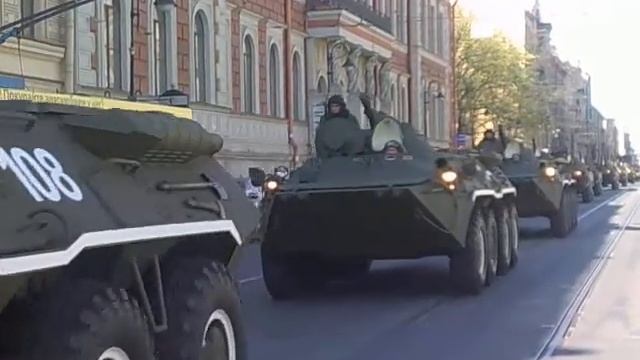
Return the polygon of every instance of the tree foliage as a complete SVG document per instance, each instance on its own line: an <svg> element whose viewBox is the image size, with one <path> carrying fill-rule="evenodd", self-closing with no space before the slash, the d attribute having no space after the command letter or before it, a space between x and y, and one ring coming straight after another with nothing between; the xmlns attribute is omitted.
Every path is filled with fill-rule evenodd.
<svg viewBox="0 0 640 360"><path fill-rule="evenodd" d="M509 131L511 136L530 138L548 121L548 109L545 92L537 85L532 65L535 59L512 43L504 34L496 33L489 37L474 38L471 33L473 18L459 10L456 16L456 58L456 92L458 108L459 124L463 125L463 131L472 133L491 122L495 125L502 124Z"/></svg>

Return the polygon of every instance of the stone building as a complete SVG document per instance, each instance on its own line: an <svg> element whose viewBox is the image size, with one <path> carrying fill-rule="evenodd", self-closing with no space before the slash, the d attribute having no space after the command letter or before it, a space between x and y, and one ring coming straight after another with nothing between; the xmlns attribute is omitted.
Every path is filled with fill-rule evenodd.
<svg viewBox="0 0 640 360"><path fill-rule="evenodd" d="M0 55L7 60L0 62L0 73L19 75L8 80L0 78L0 87L10 80L25 81L15 87L117 98L147 100L168 90L181 90L189 95L195 120L224 137L226 146L218 157L234 175L246 175L248 166L258 166L270 171L274 166L305 158L312 150L314 122L322 110L320 106L330 93L344 93L355 114L363 115L355 94L362 90L371 94L377 107L412 123L436 145L448 146L453 130L453 101L451 61L452 37L450 4L444 0L97 0L66 14L36 25L20 38L20 52L15 38L0 48ZM63 0L0 0L3 24L57 4Z"/></svg>
<svg viewBox="0 0 640 360"><path fill-rule="evenodd" d="M311 117L314 106L317 110L331 94L339 93L344 95L352 112L361 119L362 125L366 126L358 94L365 91L372 98L376 107L395 116L404 121L410 121L419 133L426 134L435 146L449 147L453 132L453 100L451 59L452 49L452 16L450 3L442 0L307 0L307 25L308 39L307 77Z"/></svg>

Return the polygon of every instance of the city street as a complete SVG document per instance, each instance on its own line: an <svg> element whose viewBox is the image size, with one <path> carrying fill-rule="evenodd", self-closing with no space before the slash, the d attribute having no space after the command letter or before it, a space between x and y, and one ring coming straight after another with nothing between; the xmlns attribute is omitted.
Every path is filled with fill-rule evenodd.
<svg viewBox="0 0 640 360"><path fill-rule="evenodd" d="M600 263L600 254L612 241L616 240L640 199L635 187L616 192L608 191L592 204L581 205L580 226L567 239L556 239L549 236L547 219L526 219L521 222L521 253L519 266L477 297L461 297L453 295L448 283L448 260L443 258L375 263L373 270L368 276L355 282L336 284L323 294L293 301L278 303L271 300L260 277L259 250L255 247L248 248L234 274L239 281L249 338L250 358L262 360L279 359L331 360L364 359L503 359L507 360L543 358L558 337L562 337L563 329L557 326L562 318L571 317L570 307L596 265Z"/></svg>

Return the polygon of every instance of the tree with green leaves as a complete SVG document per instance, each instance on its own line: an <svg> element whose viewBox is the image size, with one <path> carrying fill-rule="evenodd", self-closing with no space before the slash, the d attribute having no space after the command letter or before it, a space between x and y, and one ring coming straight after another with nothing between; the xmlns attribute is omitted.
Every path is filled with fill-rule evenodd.
<svg viewBox="0 0 640 360"><path fill-rule="evenodd" d="M509 132L509 136L530 139L548 120L548 107L545 92L537 86L533 70L531 65L535 59L519 48L501 33L496 33L489 37L474 38L471 32L473 21L469 15L460 10L456 15L456 52L455 56L456 90L459 117L458 122L462 127L462 131L473 134L480 128L485 126L490 122L496 127L502 124Z"/></svg>

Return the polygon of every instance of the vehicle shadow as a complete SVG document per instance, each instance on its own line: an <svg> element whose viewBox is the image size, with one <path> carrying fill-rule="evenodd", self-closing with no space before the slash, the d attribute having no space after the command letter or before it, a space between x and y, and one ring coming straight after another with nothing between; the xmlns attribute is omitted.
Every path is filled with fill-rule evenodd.
<svg viewBox="0 0 640 360"><path fill-rule="evenodd" d="M594 355L600 352L592 349L580 348L566 347L562 347L557 349L553 352L552 357L560 357L579 356Z"/></svg>

